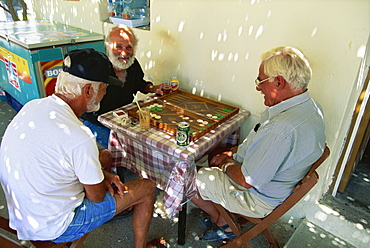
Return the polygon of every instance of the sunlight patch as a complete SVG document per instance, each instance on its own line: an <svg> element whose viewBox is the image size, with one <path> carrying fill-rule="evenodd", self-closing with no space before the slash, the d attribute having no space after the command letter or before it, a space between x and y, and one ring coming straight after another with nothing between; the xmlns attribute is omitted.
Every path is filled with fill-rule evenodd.
<svg viewBox="0 0 370 248"><path fill-rule="evenodd" d="M203 39L204 35L204 33L202 31L199 36L200 39Z"/></svg>
<svg viewBox="0 0 370 248"><path fill-rule="evenodd" d="M192 94L195 94L197 89L196 90L196 86L194 86L192 90Z"/></svg>
<svg viewBox="0 0 370 248"><path fill-rule="evenodd" d="M321 221L326 221L328 216L326 216L328 215L320 211L319 211L315 214L315 218Z"/></svg>
<svg viewBox="0 0 370 248"><path fill-rule="evenodd" d="M315 27L312 32L311 35L312 37L316 35L317 31L317 27Z"/></svg>
<svg viewBox="0 0 370 248"><path fill-rule="evenodd" d="M14 177L14 179L19 180L20 179L19 172L18 170L15 170L13 175Z"/></svg>
<svg viewBox="0 0 370 248"><path fill-rule="evenodd" d="M248 60L249 58L249 53L246 53L245 58L245 60Z"/></svg>
<svg viewBox="0 0 370 248"><path fill-rule="evenodd" d="M51 111L49 114L49 118L52 119L56 119L56 112L55 111Z"/></svg>
<svg viewBox="0 0 370 248"><path fill-rule="evenodd" d="M263 26L261 25L258 29L256 33L255 39L256 39L262 34L263 30Z"/></svg>
<svg viewBox="0 0 370 248"><path fill-rule="evenodd" d="M270 9L267 14L267 18L270 18L272 13Z"/></svg>
<svg viewBox="0 0 370 248"><path fill-rule="evenodd" d="M224 60L225 55L222 53L220 55L219 53L218 60L220 61Z"/></svg>
<svg viewBox="0 0 370 248"><path fill-rule="evenodd" d="M29 216L28 215L27 219L29 223L34 229L38 229L39 227L39 223L33 218Z"/></svg>
<svg viewBox="0 0 370 248"><path fill-rule="evenodd" d="M237 53L235 53L234 58L234 62L237 62L239 57L239 54Z"/></svg>
<svg viewBox="0 0 370 248"><path fill-rule="evenodd" d="M180 22L178 29L179 32L182 32L185 24L185 21L184 20Z"/></svg>
<svg viewBox="0 0 370 248"><path fill-rule="evenodd" d="M214 175L210 175L209 178L210 181L214 181L215 180L215 176Z"/></svg>
<svg viewBox="0 0 370 248"><path fill-rule="evenodd" d="M357 57L362 58L364 58L365 57L366 47L365 45L361 45L357 51Z"/></svg>
<svg viewBox="0 0 370 248"><path fill-rule="evenodd" d="M216 57L218 52L216 51L218 50L212 50L211 56L211 60L214 61Z"/></svg>
<svg viewBox="0 0 370 248"><path fill-rule="evenodd" d="M23 220L23 218L18 209L14 209L14 212L17 218L21 220Z"/></svg>
<svg viewBox="0 0 370 248"><path fill-rule="evenodd" d="M248 35L249 33L249 36L252 34L254 26L253 28L253 26L252 24L249 28Z"/></svg>
<svg viewBox="0 0 370 248"><path fill-rule="evenodd" d="M358 228L360 230L364 230L364 228L362 224L358 223L355 225L357 229Z"/></svg>
<svg viewBox="0 0 370 248"><path fill-rule="evenodd" d="M28 125L31 129L35 129L36 127L35 123L32 121L31 120L28 124Z"/></svg>
<svg viewBox="0 0 370 248"><path fill-rule="evenodd" d="M241 25L238 30L238 36L241 36L243 29L243 28Z"/></svg>

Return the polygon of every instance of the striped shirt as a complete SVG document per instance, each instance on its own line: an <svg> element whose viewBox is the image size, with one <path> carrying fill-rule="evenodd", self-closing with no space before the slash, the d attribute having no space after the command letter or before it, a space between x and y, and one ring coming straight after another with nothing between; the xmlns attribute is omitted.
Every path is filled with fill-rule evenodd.
<svg viewBox="0 0 370 248"><path fill-rule="evenodd" d="M242 163L242 172L247 183L253 186L250 191L264 201L275 206L279 205L291 194L294 187L306 174L312 165L321 155L325 146L324 120L321 108L310 96L308 90L306 92L286 100L265 110L261 117L260 126L251 131L247 137L239 147L238 152L234 154L234 158L237 162Z"/></svg>

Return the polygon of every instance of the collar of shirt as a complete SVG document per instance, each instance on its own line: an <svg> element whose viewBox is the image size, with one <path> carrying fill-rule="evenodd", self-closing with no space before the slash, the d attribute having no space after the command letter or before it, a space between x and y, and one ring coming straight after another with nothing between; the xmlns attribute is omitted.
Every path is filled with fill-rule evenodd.
<svg viewBox="0 0 370 248"><path fill-rule="evenodd" d="M310 96L308 90L307 91L303 93L288 99L266 109L262 114L260 123L264 123L268 120L270 120L279 114L306 101L310 100Z"/></svg>

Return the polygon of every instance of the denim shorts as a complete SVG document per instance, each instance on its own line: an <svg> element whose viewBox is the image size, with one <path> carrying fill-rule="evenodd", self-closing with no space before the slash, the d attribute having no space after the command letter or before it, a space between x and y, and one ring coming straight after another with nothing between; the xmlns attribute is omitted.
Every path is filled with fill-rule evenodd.
<svg viewBox="0 0 370 248"><path fill-rule="evenodd" d="M99 126L86 120L82 120L83 124L88 127L89 127L95 137L97 142L101 144L104 148L108 148L109 137L110 133L110 129L106 127L102 126Z"/></svg>
<svg viewBox="0 0 370 248"><path fill-rule="evenodd" d="M114 197L108 192L107 192L103 201L98 203L92 202L86 198L84 200L82 204L74 210L75 215L72 221L64 233L60 236L51 242L57 243L68 242L78 239L83 236L87 233L100 226L109 220L113 218L116 210L116 205Z"/></svg>

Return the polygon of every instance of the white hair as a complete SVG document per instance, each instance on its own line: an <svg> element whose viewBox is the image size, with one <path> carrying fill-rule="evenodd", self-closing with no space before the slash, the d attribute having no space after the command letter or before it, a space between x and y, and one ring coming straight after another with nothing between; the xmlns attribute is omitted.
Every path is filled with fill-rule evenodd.
<svg viewBox="0 0 370 248"><path fill-rule="evenodd" d="M61 71L58 76L55 88L55 93L58 93L63 95L69 98L69 99L73 99L81 95L82 93L82 88L87 84L91 84L95 92L99 91L99 87L102 82L91 81L77 77L67 72Z"/></svg>
<svg viewBox="0 0 370 248"><path fill-rule="evenodd" d="M310 80L312 76L312 70L308 61L303 54L297 49L293 47L288 46L286 47L278 47L271 50L267 52L263 53L261 57L264 64L264 72L266 76L274 78L274 77L281 76L286 80L292 89L297 91L299 90L306 89ZM273 79L268 80L273 82Z"/></svg>
<svg viewBox="0 0 370 248"><path fill-rule="evenodd" d="M106 49L110 49L111 41L111 33L118 30L118 31L126 33L131 36L132 36L133 40L134 51L135 51L139 40L135 33L134 33L133 29L125 25L121 24L119 25L113 26L109 31L105 39L105 43Z"/></svg>

